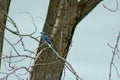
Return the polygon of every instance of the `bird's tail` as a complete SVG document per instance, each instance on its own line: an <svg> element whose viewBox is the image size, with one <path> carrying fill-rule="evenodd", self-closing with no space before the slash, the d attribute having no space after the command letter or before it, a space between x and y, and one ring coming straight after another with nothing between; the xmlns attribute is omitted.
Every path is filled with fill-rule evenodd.
<svg viewBox="0 0 120 80"><path fill-rule="evenodd" d="M52 46L54 45L49 45L50 49L51 48L53 55L56 55L56 51L54 47Z"/></svg>

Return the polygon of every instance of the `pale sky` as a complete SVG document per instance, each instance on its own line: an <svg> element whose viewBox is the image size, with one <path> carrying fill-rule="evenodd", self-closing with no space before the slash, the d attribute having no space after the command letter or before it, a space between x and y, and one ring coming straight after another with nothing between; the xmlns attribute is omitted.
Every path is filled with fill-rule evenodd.
<svg viewBox="0 0 120 80"><path fill-rule="evenodd" d="M74 36L72 42L72 46L70 51L69 52L67 59L72 65L75 70L79 75L81 77L85 80L108 80L109 70L110 61L112 56L112 49L106 44L108 43L114 46L116 39L120 30L120 6L116 12L111 12L104 8L103 5L104 4L110 8L113 9L117 8L116 7L116 2L113 0L104 0L87 16L80 22L75 31ZM38 16L44 18L45 21L48 5L49 4L49 0L12 0L9 12L9 16L15 21L21 32L22 33L29 33L34 30L34 28L30 17L26 14L20 14L20 12L26 11L32 14L34 18L35 22L35 23L38 27L38 30L36 36L37 36L41 35L38 33L41 32L44 24L44 21L37 18ZM26 47L30 49L35 49L38 45L38 43L31 41L26 38L24 41L26 42ZM11 42L15 42L17 38L7 31L5 33L5 37L11 41ZM9 45L5 40L4 43L4 54L7 54L11 52L12 50ZM65 80L75 80L75 79L74 75L67 70ZM117 74L114 72L112 79L113 80L118 80ZM120 64L117 63L120 61L116 60L116 63L120 71ZM15 29L8 23L7 22L8 27L12 29ZM21 51L21 47L17 45L17 50L18 48L20 52ZM9 77L11 78L7 80L16 80L15 78ZM26 64L28 62L23 62L22 65ZM31 43L31 47L30 45Z"/></svg>

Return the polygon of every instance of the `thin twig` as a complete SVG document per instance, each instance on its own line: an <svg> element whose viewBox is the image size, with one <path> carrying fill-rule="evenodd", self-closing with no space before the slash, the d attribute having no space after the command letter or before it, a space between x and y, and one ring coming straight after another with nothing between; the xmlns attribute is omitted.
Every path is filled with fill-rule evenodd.
<svg viewBox="0 0 120 80"><path fill-rule="evenodd" d="M120 32L117 38L117 39L113 52L112 58L110 64L109 76L109 80L111 80L112 67L114 59L118 46L120 37Z"/></svg>
<svg viewBox="0 0 120 80"><path fill-rule="evenodd" d="M116 4L116 8L114 10L109 8L104 4L103 3L103 7L112 12L116 12L118 9L118 2L119 1L115 0Z"/></svg>
<svg viewBox="0 0 120 80"><path fill-rule="evenodd" d="M69 67L70 69L69 70L75 75L76 79L76 80L80 80L78 79L82 80L83 80L83 79L79 77L77 73L75 71L71 64L66 60L62 57L56 52L57 57L61 60L65 62Z"/></svg>
<svg viewBox="0 0 120 80"><path fill-rule="evenodd" d="M120 80L120 75L117 67L113 62L113 65L119 78Z"/></svg>

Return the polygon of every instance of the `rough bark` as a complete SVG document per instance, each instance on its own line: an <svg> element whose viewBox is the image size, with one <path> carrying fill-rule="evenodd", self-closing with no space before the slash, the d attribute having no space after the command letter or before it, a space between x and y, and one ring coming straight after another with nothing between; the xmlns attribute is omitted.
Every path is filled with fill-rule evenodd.
<svg viewBox="0 0 120 80"><path fill-rule="evenodd" d="M4 36L5 26L4 25L6 24L7 16L5 15L8 13L10 2L12 0L0 0L0 66L1 64L2 51L3 47ZM5 12L6 14L4 14Z"/></svg>
<svg viewBox="0 0 120 80"><path fill-rule="evenodd" d="M87 14L91 12L97 4L101 2L101 0L80 0L80 2L79 2L76 0L50 0L50 2L47 16L46 23L43 30L44 31L48 33L49 37L51 37L52 42L56 50L62 57L66 58L68 54L69 49L74 32L77 25ZM64 62L58 59L57 60L53 54L52 56L52 53L50 49L48 48L47 50L46 48L36 60L33 68L31 74L31 80L61 80L61 77L64 66ZM44 43L41 39L39 50L38 48L37 54L39 54L40 51L43 50L44 47L41 45ZM48 25L49 23L49 27Z"/></svg>

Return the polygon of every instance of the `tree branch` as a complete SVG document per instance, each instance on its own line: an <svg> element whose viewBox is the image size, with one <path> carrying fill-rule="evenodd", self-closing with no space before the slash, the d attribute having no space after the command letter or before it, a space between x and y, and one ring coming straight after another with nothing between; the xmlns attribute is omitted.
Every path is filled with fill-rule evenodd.
<svg viewBox="0 0 120 80"><path fill-rule="evenodd" d="M81 0L78 2L77 13L77 24L85 17L98 5L101 1L104 1L102 0Z"/></svg>

